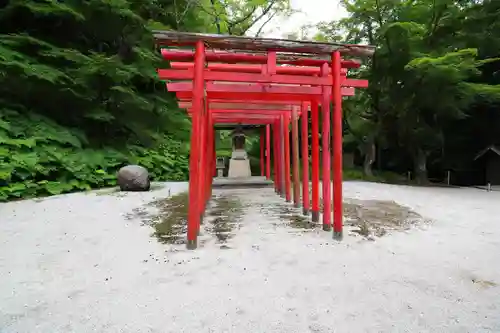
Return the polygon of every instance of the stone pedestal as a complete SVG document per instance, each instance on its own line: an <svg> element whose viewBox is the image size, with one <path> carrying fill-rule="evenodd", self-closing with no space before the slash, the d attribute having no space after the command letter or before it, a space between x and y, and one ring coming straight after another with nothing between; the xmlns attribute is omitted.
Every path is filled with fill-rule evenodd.
<svg viewBox="0 0 500 333"><path fill-rule="evenodd" d="M236 150L232 152L232 156L229 162L229 166L228 177L231 178L236 178L251 177L250 161L249 160L246 151L242 150Z"/></svg>
<svg viewBox="0 0 500 333"><path fill-rule="evenodd" d="M244 133L240 130L236 129L233 133L232 137L233 141L233 150L231 158L229 162L229 166L228 175L229 178L240 178L251 177L250 161L245 150L245 137Z"/></svg>

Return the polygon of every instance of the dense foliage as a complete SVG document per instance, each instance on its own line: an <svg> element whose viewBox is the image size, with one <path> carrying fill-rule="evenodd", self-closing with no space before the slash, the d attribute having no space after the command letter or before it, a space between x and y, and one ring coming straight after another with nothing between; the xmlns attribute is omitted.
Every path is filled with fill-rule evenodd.
<svg viewBox="0 0 500 333"><path fill-rule="evenodd" d="M357 74L370 80L370 88L356 97L346 102L346 144L356 145L364 156L365 173L371 173L371 166L375 161L379 169L389 169L400 172L413 170L419 182L427 182L428 170L432 177L443 179L445 170L452 170L457 182L477 182L481 179L472 179L468 173L481 174L473 159L479 151L490 145L500 144L500 116L498 109L500 102L500 36L497 32L500 27L500 1L493 0L342 0L349 16L339 21L321 23L315 38L356 43L364 42L377 46L375 55L370 63Z"/></svg>
<svg viewBox="0 0 500 333"><path fill-rule="evenodd" d="M161 60L153 45L151 29L165 29L259 35L267 23L275 17L292 13L289 0L147 0L141 1L121 0L58 1L54 0L12 0L0 2L0 200L60 193L114 185L117 168L129 163L138 163L148 168L155 180L183 180L187 178L189 130L189 120L156 76L155 68L161 67ZM427 177L442 177L445 170L453 170L456 174L474 168L473 160L478 151L491 144L500 144L500 34L500 1L493 0L342 0L349 16L339 21L321 23L314 38L377 45L375 57L354 74L371 80L370 88L345 101L345 149L359 151L366 175L371 176L373 163L378 169L404 173L412 169L419 180L426 181ZM229 148L227 133L221 133L219 149ZM252 139L252 152L258 156L258 143ZM307 38L307 29L302 29L295 35Z"/></svg>
<svg viewBox="0 0 500 333"><path fill-rule="evenodd" d="M262 1L176 0L100 0L78 1L38 0L8 0L0 2L0 200L59 193L115 185L117 168L129 163L138 163L148 168L154 180L186 180L189 149L189 120L184 111L178 109L173 95L166 92L164 83L157 79L156 70L163 62L154 46L151 29L164 29L241 34L255 26L258 30L280 11L286 11L289 6L287 0Z"/></svg>
<svg viewBox="0 0 500 333"><path fill-rule="evenodd" d="M0 13L0 178L3 183L0 189L0 200L43 194L53 194L114 184L116 169L125 164L137 162L149 168L156 179L186 179L187 147L181 143L186 138L187 120L174 105L172 97L162 92L164 85L155 78L155 69L161 61L154 50L149 27L175 25L175 19L171 17L173 3L166 1L127 1L123 0L103 1L4 1Z"/></svg>

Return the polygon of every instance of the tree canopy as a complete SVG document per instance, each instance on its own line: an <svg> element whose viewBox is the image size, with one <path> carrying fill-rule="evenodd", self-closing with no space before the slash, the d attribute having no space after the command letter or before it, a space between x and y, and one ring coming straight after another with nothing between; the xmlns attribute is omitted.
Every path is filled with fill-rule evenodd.
<svg viewBox="0 0 500 333"><path fill-rule="evenodd" d="M0 200L51 194L114 185L116 169L128 163L138 163L147 167L155 180L187 180L190 120L156 75L155 69L161 66L162 60L153 45L152 29L168 29L241 35L246 34L261 35L271 20L293 13L289 0L91 0L87 1L27 0L0 1ZM370 88L344 101L344 146L346 151L357 150L364 159L364 171L370 175L374 161L379 170L389 170L402 173L413 169L419 180L441 176L445 170L465 171L473 169L473 156L487 145L500 144L500 34L500 1L490 0L342 0L349 16L337 21L323 22L314 27L317 33L310 38L377 45L374 58L353 74L370 80ZM291 37L308 38L308 29L299 28Z"/></svg>
<svg viewBox="0 0 500 333"><path fill-rule="evenodd" d="M487 145L500 143L498 128L500 118L497 111L500 99L500 36L494 33L500 23L500 2L492 0L342 0L349 16L338 21L319 23L316 39L372 44L378 47L370 64L356 74L370 79L370 88L358 96L355 101L348 101L346 111L347 135L368 153L376 151L365 147L377 145L378 156L365 153L365 171L370 172L370 164L377 159L380 168L391 168L397 171L414 169L418 181L425 182L429 166L436 175L451 169L462 171L469 169L476 153ZM413 168L406 164L407 159L413 161Z"/></svg>

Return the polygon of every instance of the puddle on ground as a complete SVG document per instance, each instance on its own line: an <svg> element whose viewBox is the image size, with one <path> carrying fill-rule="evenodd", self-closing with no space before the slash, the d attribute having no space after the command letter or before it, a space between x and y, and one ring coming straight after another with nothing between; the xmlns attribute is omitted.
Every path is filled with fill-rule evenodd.
<svg viewBox="0 0 500 333"><path fill-rule="evenodd" d="M269 216L278 218L282 223L274 223L275 226L281 226L285 225L294 229L298 229L304 231L309 230L313 230L321 225L311 222L310 216L305 216L299 212L302 209L293 207L292 208L291 204L283 203L275 203L267 205L262 205L260 211L260 212Z"/></svg>
<svg viewBox="0 0 500 333"><path fill-rule="evenodd" d="M365 237L370 238L374 236L380 237L385 235L389 230L407 230L412 226L423 222L427 222L423 217L409 208L401 205L393 201L371 200L366 200L348 199L343 203L344 217L344 225L354 227L353 232Z"/></svg>
<svg viewBox="0 0 500 333"><path fill-rule="evenodd" d="M184 192L164 199L156 200L147 205L157 208L158 212L155 214L149 212L143 208L136 208L131 213L126 215L127 219L140 218L143 223L154 228L153 236L157 238L161 243L178 245L186 243L188 208L188 193ZM223 196L216 196L210 202L204 220L210 222L202 225L203 230L214 236L219 243L224 243L235 235L233 232L242 215L242 204L236 199ZM204 242L199 241L200 245Z"/></svg>
<svg viewBox="0 0 500 333"><path fill-rule="evenodd" d="M158 209L158 214L155 216L150 216L147 224L151 225L155 230L153 234L161 243L172 244L185 244L186 240L185 235L187 231L188 200L188 196L187 192L174 195L165 199L157 200L149 204Z"/></svg>
<svg viewBox="0 0 500 333"><path fill-rule="evenodd" d="M216 238L218 243L225 243L234 236L234 229L240 227L239 221L240 222L243 214L241 201L224 195L219 195L214 198L213 197L211 206L206 213L208 222L207 227L208 231L212 233Z"/></svg>
<svg viewBox="0 0 500 333"><path fill-rule="evenodd" d="M373 236L380 237L385 236L389 230L407 230L412 226L422 222L427 222L423 217L409 208L392 201L347 199L343 204L344 216L344 225L351 228L351 232L373 240ZM321 228L321 223L311 223L311 216L305 216L297 209L286 203L274 203L261 205L261 212L269 216L277 218L284 223L275 223L276 227L285 225L294 229L305 230L312 230L317 228Z"/></svg>

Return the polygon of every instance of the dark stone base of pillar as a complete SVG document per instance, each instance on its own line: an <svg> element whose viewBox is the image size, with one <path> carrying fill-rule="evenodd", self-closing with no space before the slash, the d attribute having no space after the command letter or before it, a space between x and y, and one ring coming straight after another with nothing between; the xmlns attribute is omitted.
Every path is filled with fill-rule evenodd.
<svg viewBox="0 0 500 333"><path fill-rule="evenodd" d="M309 214L309 210L307 208L303 208L303 214L304 216L308 216Z"/></svg>
<svg viewBox="0 0 500 333"><path fill-rule="evenodd" d="M333 232L333 239L337 241L342 241L343 237L343 233L341 232Z"/></svg>
<svg viewBox="0 0 500 333"><path fill-rule="evenodd" d="M197 247L197 240L188 240L187 243L187 249L190 250L195 250Z"/></svg>
<svg viewBox="0 0 500 333"><path fill-rule="evenodd" d="M319 222L319 218L320 216L319 212L315 211L312 211L312 222L318 223Z"/></svg>
<svg viewBox="0 0 500 333"><path fill-rule="evenodd" d="M327 225L323 224L323 231L331 231L332 228L331 225Z"/></svg>
<svg viewBox="0 0 500 333"><path fill-rule="evenodd" d="M296 208L300 208L300 203L295 203L294 201L294 207Z"/></svg>

